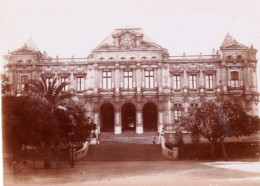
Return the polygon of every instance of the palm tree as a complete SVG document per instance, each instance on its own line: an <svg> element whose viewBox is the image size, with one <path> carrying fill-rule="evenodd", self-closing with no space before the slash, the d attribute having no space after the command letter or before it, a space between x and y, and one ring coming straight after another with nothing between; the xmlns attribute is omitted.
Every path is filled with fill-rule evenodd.
<svg viewBox="0 0 260 186"><path fill-rule="evenodd" d="M41 76L41 80L32 80L30 87L31 94L32 94L42 99L48 103L51 107L52 110L50 111L54 112L58 107L62 105L61 103L68 99L73 97L73 94L67 92L63 92L63 89L70 83L66 82L63 82L58 85L57 84L57 79L55 78L54 77L53 81L49 81L47 85L46 80L44 77L45 76Z"/></svg>
<svg viewBox="0 0 260 186"><path fill-rule="evenodd" d="M50 80L47 85L46 80L42 75L40 80L32 80L32 81L29 87L30 87L30 94L33 96L37 97L45 102L49 106L51 114L55 117L55 112L56 110L61 108L61 106L66 106L65 101L72 97L74 95L72 94L67 92L63 92L64 87L68 85L70 83L66 82L62 82L61 84L57 85L57 80L55 77L52 82ZM50 139L47 135L44 139L42 139L45 146L45 153L44 168L50 168L51 166L51 145L54 143L53 139L53 135ZM58 135L59 131L57 131Z"/></svg>

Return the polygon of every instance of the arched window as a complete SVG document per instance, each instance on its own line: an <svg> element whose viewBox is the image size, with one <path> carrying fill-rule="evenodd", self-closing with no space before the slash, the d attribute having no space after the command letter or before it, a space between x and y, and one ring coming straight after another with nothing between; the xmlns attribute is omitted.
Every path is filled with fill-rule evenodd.
<svg viewBox="0 0 260 186"><path fill-rule="evenodd" d="M157 58L158 57L154 56L150 59L155 60L157 60Z"/></svg>
<svg viewBox="0 0 260 186"><path fill-rule="evenodd" d="M228 60L232 60L232 56L230 55L228 56L227 57Z"/></svg>
<svg viewBox="0 0 260 186"><path fill-rule="evenodd" d="M146 57L142 57L141 60L142 61L146 61L148 59Z"/></svg>
<svg viewBox="0 0 260 186"><path fill-rule="evenodd" d="M126 58L125 57L121 57L120 60L121 61L126 61Z"/></svg>
<svg viewBox="0 0 260 186"><path fill-rule="evenodd" d="M131 57L130 59L131 61L135 61L137 59L135 57Z"/></svg>
<svg viewBox="0 0 260 186"><path fill-rule="evenodd" d="M114 61L116 60L112 57L111 57L107 60L110 61Z"/></svg>
<svg viewBox="0 0 260 186"><path fill-rule="evenodd" d="M238 60L241 60L242 58L241 54L240 56L239 54L237 57Z"/></svg>
<svg viewBox="0 0 260 186"><path fill-rule="evenodd" d="M102 56L101 59L100 57L98 61L104 61L105 60Z"/></svg>

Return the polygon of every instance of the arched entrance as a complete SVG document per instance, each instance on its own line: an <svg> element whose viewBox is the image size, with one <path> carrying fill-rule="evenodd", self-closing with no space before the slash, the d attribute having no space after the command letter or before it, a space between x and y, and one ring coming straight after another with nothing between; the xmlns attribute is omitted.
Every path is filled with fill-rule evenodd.
<svg viewBox="0 0 260 186"><path fill-rule="evenodd" d="M100 116L101 128L101 132L110 132L114 131L114 108L110 103L106 103L102 105L100 109Z"/></svg>
<svg viewBox="0 0 260 186"><path fill-rule="evenodd" d="M153 103L149 102L151 103L146 103L143 108L143 127L144 131L157 131L157 106Z"/></svg>
<svg viewBox="0 0 260 186"><path fill-rule="evenodd" d="M122 129L125 130L135 130L136 122L136 111L135 106L131 103L127 103L123 105L121 109L122 126Z"/></svg>

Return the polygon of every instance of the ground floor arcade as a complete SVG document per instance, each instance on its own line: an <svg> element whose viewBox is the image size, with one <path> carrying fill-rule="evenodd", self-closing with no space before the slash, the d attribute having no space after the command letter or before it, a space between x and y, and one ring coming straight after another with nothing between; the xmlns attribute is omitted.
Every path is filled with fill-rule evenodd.
<svg viewBox="0 0 260 186"><path fill-rule="evenodd" d="M154 99L146 99L138 102L134 99L129 99L125 100L117 101L113 99L101 99L96 102L92 102L91 106L88 110L91 114L94 121L97 124L98 132L113 132L116 134L120 134L127 131L134 131L138 134L143 134L144 132L148 132L155 131L159 132L161 131L166 119L164 118L167 116L166 112L167 108L164 108L166 104L158 101L158 97Z"/></svg>

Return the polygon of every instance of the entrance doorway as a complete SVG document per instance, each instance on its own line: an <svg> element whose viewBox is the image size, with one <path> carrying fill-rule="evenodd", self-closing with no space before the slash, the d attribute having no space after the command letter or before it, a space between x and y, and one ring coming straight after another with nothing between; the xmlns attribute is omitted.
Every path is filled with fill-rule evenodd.
<svg viewBox="0 0 260 186"><path fill-rule="evenodd" d="M106 103L102 105L100 109L100 114L101 128L101 132L113 132L114 130L114 108L110 103Z"/></svg>
<svg viewBox="0 0 260 186"><path fill-rule="evenodd" d="M157 131L157 106L153 103L146 103L143 108L143 127L144 131Z"/></svg>
<svg viewBox="0 0 260 186"><path fill-rule="evenodd" d="M122 129L125 130L135 130L136 124L136 111L135 106L131 103L127 103L123 105L121 109L122 126Z"/></svg>

